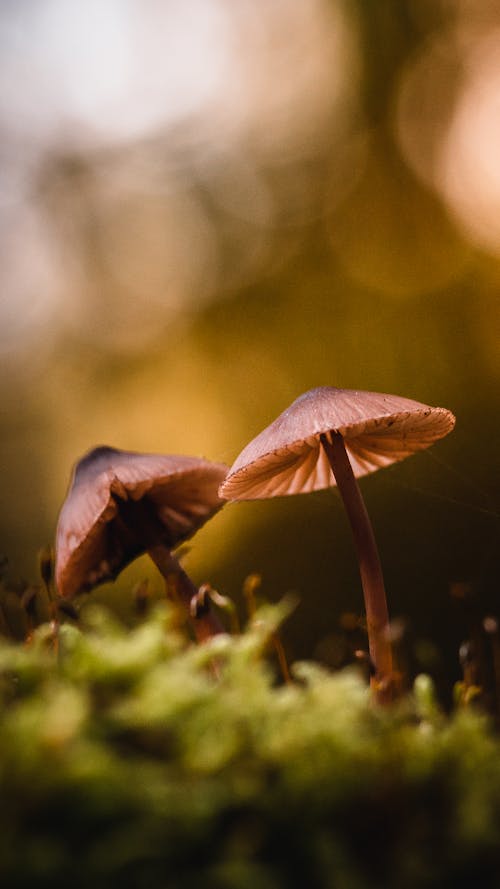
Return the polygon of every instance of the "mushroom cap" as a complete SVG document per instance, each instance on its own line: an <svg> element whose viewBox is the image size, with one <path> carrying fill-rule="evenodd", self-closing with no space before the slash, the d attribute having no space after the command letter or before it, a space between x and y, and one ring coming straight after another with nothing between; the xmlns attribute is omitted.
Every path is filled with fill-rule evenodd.
<svg viewBox="0 0 500 889"><path fill-rule="evenodd" d="M190 456L142 454L101 446L90 451L75 465L69 490L59 516L56 535L55 581L60 594L69 597L116 576L132 560L153 545L163 544L171 549L194 534L223 504L216 491L228 471L225 465Z"/></svg>
<svg viewBox="0 0 500 889"><path fill-rule="evenodd" d="M326 454L320 444L320 435L335 432L342 434L355 477L360 477L426 448L453 429L456 420L451 412L443 408L436 408L399 396L330 387L314 388L300 396L272 423L247 445L237 458L219 489L220 495L229 500L257 499L309 492L335 486L336 482Z"/></svg>

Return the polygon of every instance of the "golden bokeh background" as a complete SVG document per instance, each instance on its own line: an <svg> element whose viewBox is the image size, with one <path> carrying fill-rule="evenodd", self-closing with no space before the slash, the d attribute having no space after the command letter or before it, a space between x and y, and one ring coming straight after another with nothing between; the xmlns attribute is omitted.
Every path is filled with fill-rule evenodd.
<svg viewBox="0 0 500 889"><path fill-rule="evenodd" d="M72 464L87 448L104 443L127 449L202 455L231 463L245 444L304 390L321 384L392 392L451 409L457 416L456 432L433 449L365 480L362 485L379 539L393 615L404 615L415 634L429 639L451 659L463 628L449 588L466 582L484 613L498 610L498 521L500 205L500 12L493 0L383 0L380 4L342 0L152 0L22 1L0 6L0 124L2 131L0 190L2 289L0 301L1 406L1 548L9 558L12 574L35 575L37 548L51 540ZM272 599L295 589L303 602L290 621L290 645L296 655L310 655L344 610L362 611L361 594L348 530L335 492L306 497L227 506L192 542L185 564L197 581L208 580L236 598L249 571L262 572L264 592ZM144 560L127 571L117 589L149 570Z"/></svg>

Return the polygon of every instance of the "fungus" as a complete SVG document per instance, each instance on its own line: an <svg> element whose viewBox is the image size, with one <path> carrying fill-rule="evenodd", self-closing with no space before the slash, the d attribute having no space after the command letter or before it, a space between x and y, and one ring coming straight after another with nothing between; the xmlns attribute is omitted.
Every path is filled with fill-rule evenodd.
<svg viewBox="0 0 500 889"><path fill-rule="evenodd" d="M374 683L381 699L389 697L393 669L386 596L380 560L371 523L356 479L428 447L453 429L455 418L451 412L443 408L434 408L400 396L327 387L318 387L300 396L272 423L247 445L237 458L219 489L219 495L229 500L257 499L310 492L337 485L350 522L359 564L365 604L370 655L374 668Z"/></svg>
<svg viewBox="0 0 500 889"><path fill-rule="evenodd" d="M200 608L193 608L198 591L173 554L172 549L193 535L223 504L216 491L227 471L227 466L190 456L142 454L101 446L89 451L75 466L69 491L60 513L56 535L55 581L60 594L67 598L117 576L125 566L138 556L147 552L167 581L172 578L189 615L192 619L196 637L201 641L223 629L207 602Z"/></svg>

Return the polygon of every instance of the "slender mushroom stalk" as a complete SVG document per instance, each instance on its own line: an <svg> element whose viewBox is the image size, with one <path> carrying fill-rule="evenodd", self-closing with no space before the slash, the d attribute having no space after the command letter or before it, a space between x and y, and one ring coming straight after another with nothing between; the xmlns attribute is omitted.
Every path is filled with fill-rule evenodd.
<svg viewBox="0 0 500 889"><path fill-rule="evenodd" d="M209 598L201 608L197 606L199 590L183 569L176 558L165 546L159 545L149 548L148 554L165 579L168 591L170 578L174 580L175 586L186 612L192 622L194 632L198 642L203 642L215 635L224 632L224 628L221 622L211 608Z"/></svg>
<svg viewBox="0 0 500 889"><path fill-rule="evenodd" d="M142 551L148 554L164 578L167 595L171 593L172 581L181 604L192 626L197 640L201 643L214 635L225 631L223 625L213 611L209 599L204 608L198 608L194 606L199 590L181 566L178 560L173 554L169 545L165 541L165 525L160 519L156 508L144 496L138 500L124 499L126 493L122 486L115 486L115 496L118 509L114 521L124 540L131 536L136 540Z"/></svg>
<svg viewBox="0 0 500 889"><path fill-rule="evenodd" d="M326 453L350 522L357 554L364 596L370 657L375 669L372 684L379 686L382 697L385 690L382 686L390 684L393 667L392 652L389 634L389 620L385 588L381 564L372 525L360 490L352 469L345 447L342 435L336 431L320 435L320 441Z"/></svg>
<svg viewBox="0 0 500 889"><path fill-rule="evenodd" d="M448 409L432 407L400 396L322 386L304 393L246 446L237 458L219 489L220 496L230 500L246 500L307 493L337 485L344 503L352 529L358 557L365 601L371 660L375 670L373 685L379 701L388 701L392 695L392 658L386 597L380 561L371 524L356 479L428 447L454 429L455 418Z"/></svg>
<svg viewBox="0 0 500 889"><path fill-rule="evenodd" d="M76 464L70 489L59 517L56 539L56 583L61 595L69 598L106 580L115 578L128 563L143 553L148 553L164 577L168 592L174 580L176 591L199 642L225 630L212 610L209 598L204 607L195 607L198 590L172 553L173 548L193 535L223 504L217 493L218 486L226 474L227 467L194 457L167 455L139 454L102 446L91 450Z"/></svg>

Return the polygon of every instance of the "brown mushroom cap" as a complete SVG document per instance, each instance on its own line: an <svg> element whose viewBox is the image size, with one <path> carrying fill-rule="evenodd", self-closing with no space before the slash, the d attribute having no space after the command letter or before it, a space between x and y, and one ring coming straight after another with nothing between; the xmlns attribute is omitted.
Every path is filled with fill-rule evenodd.
<svg viewBox="0 0 500 889"><path fill-rule="evenodd" d="M219 490L220 495L228 500L255 499L309 492L337 485L326 454L320 444L320 435L333 431L342 434L355 477L360 477L428 447L453 429L456 420L451 412L443 408L436 408L399 396L330 387L319 387L302 394L272 423L247 445L235 461Z"/></svg>
<svg viewBox="0 0 500 889"><path fill-rule="evenodd" d="M132 560L153 545L163 544L171 549L194 534L223 504L216 491L227 471L227 466L190 456L142 454L101 446L90 451L75 466L69 491L59 517L56 535L56 554L55 579L60 595L68 597L114 577Z"/></svg>

